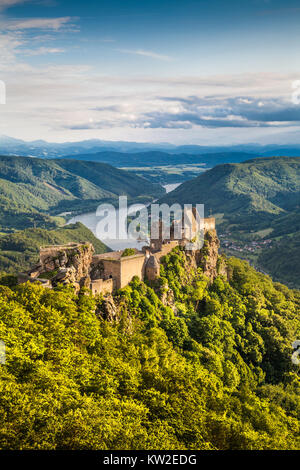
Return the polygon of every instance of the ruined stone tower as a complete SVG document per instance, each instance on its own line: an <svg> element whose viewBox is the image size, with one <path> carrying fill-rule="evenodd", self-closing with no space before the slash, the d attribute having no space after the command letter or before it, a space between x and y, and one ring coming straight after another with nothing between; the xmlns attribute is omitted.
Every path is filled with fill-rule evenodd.
<svg viewBox="0 0 300 470"><path fill-rule="evenodd" d="M153 255L151 255L148 259L146 264L145 273L147 279L151 281L155 280L159 275L160 273L160 266L155 256Z"/></svg>

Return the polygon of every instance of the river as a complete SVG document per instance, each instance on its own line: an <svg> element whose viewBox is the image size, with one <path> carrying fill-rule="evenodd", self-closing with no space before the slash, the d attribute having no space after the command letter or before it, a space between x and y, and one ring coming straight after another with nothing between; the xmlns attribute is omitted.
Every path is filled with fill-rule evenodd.
<svg viewBox="0 0 300 470"><path fill-rule="evenodd" d="M127 248L136 248L140 249L149 242L146 240L140 240L142 241L131 239L123 240L117 239L105 238L100 238L97 234L97 227L98 223L101 219L101 217L96 215L96 212L90 212L77 215L68 220L67 224L73 224L77 222L80 222L92 231L94 235L102 241L110 248L115 251L120 250ZM123 213L120 214L118 208L117 210L109 212L106 219L109 224L109 219L112 220L116 214L118 221L119 215L123 216ZM164 185L167 193L172 191L181 184L179 183L170 184ZM133 209L133 214L136 211Z"/></svg>

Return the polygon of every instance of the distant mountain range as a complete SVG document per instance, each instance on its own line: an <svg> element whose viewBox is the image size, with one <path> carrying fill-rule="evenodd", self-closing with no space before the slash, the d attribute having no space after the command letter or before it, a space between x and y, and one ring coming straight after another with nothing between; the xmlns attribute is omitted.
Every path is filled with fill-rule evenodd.
<svg viewBox="0 0 300 470"><path fill-rule="evenodd" d="M172 154L159 151L135 152L124 153L112 151L107 151L105 152L99 152L91 154L79 154L66 156L62 158L88 161L105 162L117 167L143 167L166 166L203 164L204 167L211 167L221 163L228 162L233 163L243 161L253 157L253 154L241 152L229 152L202 154L197 154L197 155L185 153Z"/></svg>
<svg viewBox="0 0 300 470"><path fill-rule="evenodd" d="M300 145L271 145L247 144L224 146L182 145L178 146L168 143L146 143L115 141L106 141L97 139L93 139L76 142L52 143L41 140L26 142L22 140L6 136L0 136L0 154L28 156L32 156L44 158L53 158L60 156L83 154L102 152L114 152L131 153L153 151L164 152L170 154L184 154L197 155L212 153L229 153L236 152L249 153L258 156L262 155L267 156L300 156Z"/></svg>

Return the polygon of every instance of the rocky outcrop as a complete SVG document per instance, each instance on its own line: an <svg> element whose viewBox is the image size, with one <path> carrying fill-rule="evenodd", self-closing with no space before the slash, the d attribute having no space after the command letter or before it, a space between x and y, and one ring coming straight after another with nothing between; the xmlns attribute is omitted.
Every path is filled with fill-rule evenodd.
<svg viewBox="0 0 300 470"><path fill-rule="evenodd" d="M55 247L46 247L41 249L40 254L40 258L39 277L44 277L46 276L50 279L53 286L57 285L58 283L67 284L73 283L77 287L90 286L90 277L89 275L90 267L94 251L93 245L87 241L86 243L72 243Z"/></svg>
<svg viewBox="0 0 300 470"><path fill-rule="evenodd" d="M195 253L196 260L197 266L201 267L205 276L212 280L219 274L219 266L218 266L220 242L217 236L216 230L210 230L205 233L204 240L204 244L203 248Z"/></svg>
<svg viewBox="0 0 300 470"><path fill-rule="evenodd" d="M65 285L67 284L71 284L71 283L75 285L77 284L76 277L76 272L75 268L71 267L69 268L65 268L61 267L55 275L51 278L51 282L53 287L57 286L58 283L61 283Z"/></svg>
<svg viewBox="0 0 300 470"><path fill-rule="evenodd" d="M118 317L118 309L115 303L112 295L109 295L103 299L101 303L98 307L96 311L96 316L100 316L105 320L112 321L116 321Z"/></svg>
<svg viewBox="0 0 300 470"><path fill-rule="evenodd" d="M176 316L177 310L175 303L174 293L172 289L168 288L164 288L163 291L160 296L161 298L162 303L166 306L170 307L173 311Z"/></svg>

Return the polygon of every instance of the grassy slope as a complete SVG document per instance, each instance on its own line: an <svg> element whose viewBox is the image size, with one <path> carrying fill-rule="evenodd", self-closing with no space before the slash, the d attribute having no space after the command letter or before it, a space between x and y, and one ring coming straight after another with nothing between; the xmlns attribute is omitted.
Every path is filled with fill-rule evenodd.
<svg viewBox="0 0 300 470"><path fill-rule="evenodd" d="M49 228L50 216L69 210L85 210L90 207L96 206L98 202L104 199L109 200L114 200L121 194L127 195L130 199L142 197L152 198L163 193L163 188L144 179L127 172L114 168L107 164L84 162L79 162L67 160L45 160L33 158L20 157L0 156L0 229L8 229L32 227L35 223L40 226Z"/></svg>
<svg viewBox="0 0 300 470"><path fill-rule="evenodd" d="M103 253L110 250L103 243L94 236L90 230L78 222L78 223L54 230L34 229L27 229L11 234L6 235L0 238L0 271L4 271L10 273L16 273L17 271L24 270L29 268L38 261L38 255L40 246L45 245L58 244L62 244L70 242L79 242L90 241L93 245L97 254Z"/></svg>
<svg viewBox="0 0 300 470"><path fill-rule="evenodd" d="M177 202L182 203L203 203L215 212L224 212L226 217L231 219L252 213L278 214L300 204L300 158L263 158L237 164L230 164L220 165L183 184L173 192L163 197L162 201L170 203Z"/></svg>

